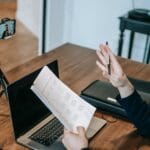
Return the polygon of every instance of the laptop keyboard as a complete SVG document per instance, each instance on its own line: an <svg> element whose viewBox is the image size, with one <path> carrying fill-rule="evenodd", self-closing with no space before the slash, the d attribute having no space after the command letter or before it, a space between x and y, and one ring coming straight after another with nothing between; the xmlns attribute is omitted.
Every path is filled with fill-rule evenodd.
<svg viewBox="0 0 150 150"><path fill-rule="evenodd" d="M49 122L42 128L32 135L30 136L30 140L31 139L41 144L48 146L54 143L63 133L64 127L57 118L55 118Z"/></svg>

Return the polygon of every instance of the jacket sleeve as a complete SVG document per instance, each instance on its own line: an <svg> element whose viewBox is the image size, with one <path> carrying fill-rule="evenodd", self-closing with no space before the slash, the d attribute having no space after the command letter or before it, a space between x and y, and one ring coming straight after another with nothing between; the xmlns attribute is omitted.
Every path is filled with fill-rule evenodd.
<svg viewBox="0 0 150 150"><path fill-rule="evenodd" d="M150 138L150 104L148 104L144 101L142 99L139 94L135 91L134 90L133 94L125 98L121 99L120 96L117 98L118 101L121 105L126 111L129 119L134 124L138 130L139 134L145 137L146 137Z"/></svg>

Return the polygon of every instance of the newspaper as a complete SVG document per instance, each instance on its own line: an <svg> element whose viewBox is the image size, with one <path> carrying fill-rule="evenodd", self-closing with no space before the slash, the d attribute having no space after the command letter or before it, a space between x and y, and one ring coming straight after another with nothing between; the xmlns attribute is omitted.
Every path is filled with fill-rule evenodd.
<svg viewBox="0 0 150 150"><path fill-rule="evenodd" d="M64 126L67 129L75 133L77 133L76 127L78 126L82 126L86 129L87 129L93 116L96 109L96 108L91 105L85 101L81 98L68 87L60 80L54 74L46 65L41 71L35 80L32 86L31 87L32 90L47 107L60 121Z"/></svg>

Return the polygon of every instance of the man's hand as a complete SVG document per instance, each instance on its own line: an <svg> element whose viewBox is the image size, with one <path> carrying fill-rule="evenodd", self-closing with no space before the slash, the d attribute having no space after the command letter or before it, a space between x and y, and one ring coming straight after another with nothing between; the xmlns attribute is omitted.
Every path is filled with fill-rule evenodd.
<svg viewBox="0 0 150 150"><path fill-rule="evenodd" d="M85 129L82 127L77 127L78 134L73 133L65 129L64 132L64 136L62 140L62 141L64 145L67 149L68 150L80 150L84 148L87 148L88 146L88 141L86 137Z"/></svg>
<svg viewBox="0 0 150 150"><path fill-rule="evenodd" d="M100 45L98 51L97 49L97 53L99 60L96 61L97 66L102 70L103 76L109 80L111 82L113 86L117 87L119 91L122 98L126 97L132 94L134 90L133 86L132 85L129 81L127 77L123 71L119 63L116 58L113 54L110 49L107 45ZM108 65L110 62L110 68L111 70L109 75L108 71Z"/></svg>

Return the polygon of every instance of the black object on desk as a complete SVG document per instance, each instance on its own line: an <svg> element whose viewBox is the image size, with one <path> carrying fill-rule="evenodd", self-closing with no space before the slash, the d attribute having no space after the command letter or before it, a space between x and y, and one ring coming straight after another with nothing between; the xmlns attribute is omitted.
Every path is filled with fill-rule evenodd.
<svg viewBox="0 0 150 150"><path fill-rule="evenodd" d="M9 82L5 76L5 75L1 69L0 70L0 96L4 95L2 94L4 93L7 98L7 87L9 86ZM46 65L51 69L53 66L53 69L58 77L59 77L58 62L56 59L53 63L51 62L50 62ZM42 68L42 67L37 70L37 74L36 75L39 73Z"/></svg>
<svg viewBox="0 0 150 150"><path fill-rule="evenodd" d="M9 85L8 81L5 76L1 69L0 70L0 84L1 90L0 91L0 95L1 97L4 92L6 95L6 90L8 83Z"/></svg>
<svg viewBox="0 0 150 150"><path fill-rule="evenodd" d="M127 28L127 30L131 30L130 37L129 50L128 54L128 58L131 58L131 56L133 45L134 38L135 32L142 33L142 34L146 34L147 36L145 47L145 49L143 61L147 63L149 63L150 59L150 37L149 39L150 33L150 10L140 9L136 9L129 11L126 15L119 17L120 21L120 36L118 50L118 56L121 56L122 52L123 42L124 32Z"/></svg>
<svg viewBox="0 0 150 150"><path fill-rule="evenodd" d="M97 80L93 82L88 86L88 87L81 91L81 95L80 96L88 102L95 106L96 108L100 110L111 114L118 117L122 118L127 119L127 115L125 111L119 103L115 100L119 93L117 89L117 88L114 87L108 82ZM150 103L150 90L149 92L150 86L150 82L148 81L139 80L134 78L130 78L129 76L129 79L136 89L140 95L141 95L142 99L148 103Z"/></svg>

